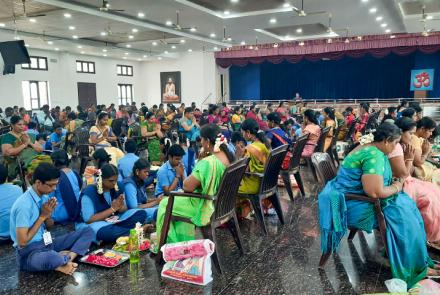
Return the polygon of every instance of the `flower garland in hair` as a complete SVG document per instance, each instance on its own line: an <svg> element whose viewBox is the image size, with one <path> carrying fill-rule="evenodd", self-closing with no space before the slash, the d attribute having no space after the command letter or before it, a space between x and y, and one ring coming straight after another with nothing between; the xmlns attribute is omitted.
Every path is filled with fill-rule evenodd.
<svg viewBox="0 0 440 295"><path fill-rule="evenodd" d="M220 146L223 144L227 144L227 140L223 134L219 134L216 139L214 147L214 152L220 152Z"/></svg>
<svg viewBox="0 0 440 295"><path fill-rule="evenodd" d="M102 195L103 193L102 175L102 172L99 168L96 173L97 176L96 179L97 190L98 194Z"/></svg>
<svg viewBox="0 0 440 295"><path fill-rule="evenodd" d="M362 145L368 144L372 142L374 142L374 135L373 133L369 133L364 135L360 138L359 142L361 146Z"/></svg>

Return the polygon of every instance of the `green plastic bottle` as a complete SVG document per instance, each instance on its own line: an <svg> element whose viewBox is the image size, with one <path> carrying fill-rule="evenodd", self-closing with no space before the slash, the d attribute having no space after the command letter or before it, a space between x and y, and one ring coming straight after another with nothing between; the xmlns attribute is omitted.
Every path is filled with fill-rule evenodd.
<svg viewBox="0 0 440 295"><path fill-rule="evenodd" d="M133 264L137 264L140 262L139 245L138 237L137 233L135 229L131 229L130 232L129 240L130 254L130 263Z"/></svg>

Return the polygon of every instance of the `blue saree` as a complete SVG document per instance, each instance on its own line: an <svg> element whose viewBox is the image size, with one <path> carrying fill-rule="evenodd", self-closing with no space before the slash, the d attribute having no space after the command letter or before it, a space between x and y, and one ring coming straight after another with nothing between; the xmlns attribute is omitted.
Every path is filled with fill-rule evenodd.
<svg viewBox="0 0 440 295"><path fill-rule="evenodd" d="M346 233L348 226L369 232L378 227L372 203L351 200L345 201L345 193L365 194L362 187L361 177L365 174L374 174L383 176L384 186L390 185L392 181L392 172L388 159L380 150L373 146L369 146L360 149L348 155L342 164L335 179L329 182L318 196L321 234L321 248L323 253L330 253L337 250L341 240ZM428 267L433 267L433 262L428 256L426 244L426 237L423 220L413 200L404 193L404 191L385 199L381 199L381 205L387 226L387 246L390 264L393 277L406 281L409 288L425 277L427 273Z"/></svg>

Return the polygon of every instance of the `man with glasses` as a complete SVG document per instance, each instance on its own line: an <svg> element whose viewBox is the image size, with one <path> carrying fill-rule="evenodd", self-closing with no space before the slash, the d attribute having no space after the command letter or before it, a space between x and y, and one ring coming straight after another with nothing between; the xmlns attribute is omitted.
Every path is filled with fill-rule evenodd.
<svg viewBox="0 0 440 295"><path fill-rule="evenodd" d="M55 190L61 173L52 164L42 163L35 170L33 176L33 185L22 195L15 202L11 210L10 224L11 238L17 251L18 259L20 270L29 271L46 271L55 270L71 276L77 268L77 264L73 262L77 257L85 255L89 248L94 236L93 230L87 227L80 230L57 237L52 237L46 226L53 222L51 218L52 213L56 206L57 202L55 197L49 198L48 195Z"/></svg>

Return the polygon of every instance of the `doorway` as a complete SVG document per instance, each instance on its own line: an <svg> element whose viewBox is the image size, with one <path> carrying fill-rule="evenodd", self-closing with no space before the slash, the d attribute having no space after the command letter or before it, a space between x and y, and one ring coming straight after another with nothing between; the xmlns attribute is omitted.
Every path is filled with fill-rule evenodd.
<svg viewBox="0 0 440 295"><path fill-rule="evenodd" d="M78 104L84 108L82 109L85 109L92 105L96 106L97 104L96 87L96 83L77 82L78 90Z"/></svg>

